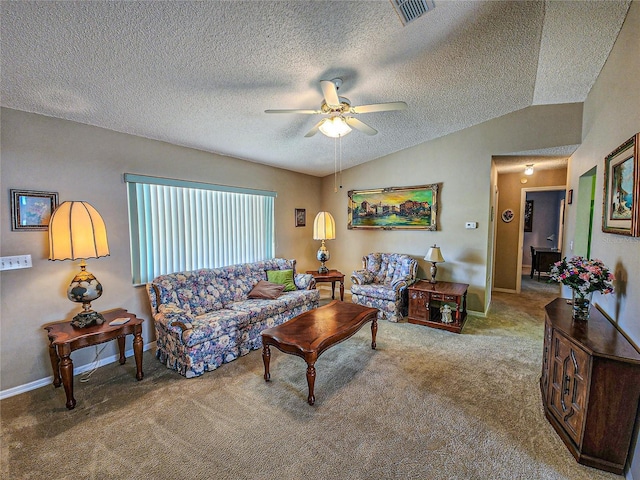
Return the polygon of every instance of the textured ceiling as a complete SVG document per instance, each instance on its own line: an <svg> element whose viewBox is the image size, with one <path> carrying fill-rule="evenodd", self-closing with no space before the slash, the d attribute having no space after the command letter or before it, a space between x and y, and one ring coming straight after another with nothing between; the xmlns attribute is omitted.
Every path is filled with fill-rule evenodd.
<svg viewBox="0 0 640 480"><path fill-rule="evenodd" d="M356 105L405 100L408 110L362 114L357 117L379 131L375 137L354 131L342 139L344 168L357 165L534 104L583 102L609 54L631 1L436 1L436 9L403 28L389 1L315 1L95 2L1 2L1 106L74 121L320 176L334 172L334 140L319 134L308 139L303 136L320 119L314 115L265 115L265 109L319 109L322 97L319 80L344 79L339 93Z"/></svg>

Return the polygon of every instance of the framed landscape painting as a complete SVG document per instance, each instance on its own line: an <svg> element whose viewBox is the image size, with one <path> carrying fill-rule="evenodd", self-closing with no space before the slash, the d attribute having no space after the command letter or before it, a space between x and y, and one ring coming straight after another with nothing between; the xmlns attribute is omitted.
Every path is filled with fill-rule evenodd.
<svg viewBox="0 0 640 480"><path fill-rule="evenodd" d="M605 158L605 167L604 174L605 178L603 208L603 224L602 228L603 232L635 236L640 236L640 193L638 149L639 138L640 134L636 134L620 146Z"/></svg>
<svg viewBox="0 0 640 480"><path fill-rule="evenodd" d="M11 201L11 209L12 231L27 231L48 230L48 224L52 213L58 205L58 194L54 192L28 191L10 189Z"/></svg>
<svg viewBox="0 0 640 480"><path fill-rule="evenodd" d="M352 190L348 192L348 229L414 229L437 230L437 204L438 184L431 184L411 187L396 187L362 190Z"/></svg>

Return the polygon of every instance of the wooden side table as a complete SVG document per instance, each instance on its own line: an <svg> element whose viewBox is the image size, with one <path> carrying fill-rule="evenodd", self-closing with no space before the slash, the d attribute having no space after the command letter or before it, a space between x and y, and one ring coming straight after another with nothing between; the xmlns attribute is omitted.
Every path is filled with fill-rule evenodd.
<svg viewBox="0 0 640 480"><path fill-rule="evenodd" d="M134 335L133 348L137 370L136 375L136 380L142 380L143 376L142 365L142 356L143 340L141 336L143 319L137 318L135 314L129 313L124 309L120 308L101 312L105 319L103 325L95 325L85 328L76 328L71 325L70 321L54 322L43 327L47 330L49 341L49 353L54 376L53 384L56 388L63 384L66 395L66 407L71 410L75 407L76 401L73 395L73 363L70 357L71 351L117 339L118 341L120 356L119 361L121 365L125 363L126 359L124 354L125 340L126 335L130 334ZM112 326L108 323L118 318L123 318L128 317L129 321L123 325Z"/></svg>
<svg viewBox="0 0 640 480"><path fill-rule="evenodd" d="M317 271L312 270L310 271L306 271L307 274L312 274L317 283L324 282L331 282L332 286L332 299L335 299L335 286L336 282L340 282L340 300L344 302L344 274L336 270L329 270L329 272L324 274Z"/></svg>
<svg viewBox="0 0 640 480"><path fill-rule="evenodd" d="M421 280L412 285L408 288L409 304L408 322L443 329L457 333L461 332L467 317L466 306L466 299L468 284L464 284L439 281L434 284ZM441 312L441 308L448 304L451 309L451 321L447 323Z"/></svg>

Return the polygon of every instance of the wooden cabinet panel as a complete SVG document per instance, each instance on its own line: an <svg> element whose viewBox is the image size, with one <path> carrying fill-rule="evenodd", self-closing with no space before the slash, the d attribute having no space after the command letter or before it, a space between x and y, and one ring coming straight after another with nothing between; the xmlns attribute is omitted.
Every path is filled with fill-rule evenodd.
<svg viewBox="0 0 640 480"><path fill-rule="evenodd" d="M551 371L549 380L548 407L559 422L563 424L567 432L577 444L581 442L584 424L584 414L590 367L588 355L558 332L554 332L552 339Z"/></svg>
<svg viewBox="0 0 640 480"><path fill-rule="evenodd" d="M589 322L574 322L571 317L571 306L563 299L556 299L545 307L545 327L542 374L540 380L541 393L546 417L579 463L619 474L623 473L629 451L640 395L640 354L606 317L593 307Z"/></svg>

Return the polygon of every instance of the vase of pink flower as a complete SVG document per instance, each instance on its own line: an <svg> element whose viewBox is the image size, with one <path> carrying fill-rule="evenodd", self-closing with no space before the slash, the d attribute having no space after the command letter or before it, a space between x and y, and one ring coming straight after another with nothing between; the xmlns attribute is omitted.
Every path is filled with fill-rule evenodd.
<svg viewBox="0 0 640 480"><path fill-rule="evenodd" d="M551 269L551 276L550 281L559 282L571 288L572 292L572 316L574 320L586 321L589 317L589 312L593 292L598 292L604 294L612 293L614 289L613 284L615 277L603 263L602 261L595 259L586 259L580 256L575 256L568 260L565 256L561 261L555 263Z"/></svg>

